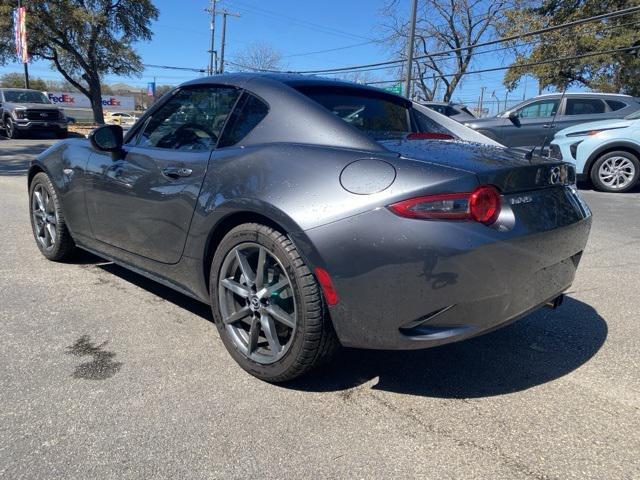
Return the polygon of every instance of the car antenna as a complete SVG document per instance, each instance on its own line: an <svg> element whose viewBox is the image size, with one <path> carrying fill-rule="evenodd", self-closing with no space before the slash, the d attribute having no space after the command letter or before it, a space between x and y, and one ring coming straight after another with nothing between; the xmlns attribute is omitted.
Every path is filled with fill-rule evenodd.
<svg viewBox="0 0 640 480"><path fill-rule="evenodd" d="M556 117L559 109L560 109L563 100L565 96L568 85L566 82L561 95L558 104L558 106L555 111L550 124L549 125L551 129L554 126ZM544 153L544 149L547 143L549 136L547 135L543 138L543 142L540 148L540 155L542 156ZM528 152L525 156L526 159L530 161L533 157L533 155L537 147L534 146L531 151Z"/></svg>

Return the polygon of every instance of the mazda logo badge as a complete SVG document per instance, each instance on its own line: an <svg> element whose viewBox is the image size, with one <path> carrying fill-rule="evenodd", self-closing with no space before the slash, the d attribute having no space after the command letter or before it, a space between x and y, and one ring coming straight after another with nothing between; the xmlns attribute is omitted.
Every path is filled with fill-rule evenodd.
<svg viewBox="0 0 640 480"><path fill-rule="evenodd" d="M41 114L40 112L40 117L45 118L49 115L48 114L44 112L42 112Z"/></svg>
<svg viewBox="0 0 640 480"><path fill-rule="evenodd" d="M552 185L563 183L564 179L563 177L566 177L566 174L560 166L556 166L551 169L549 179L549 183Z"/></svg>

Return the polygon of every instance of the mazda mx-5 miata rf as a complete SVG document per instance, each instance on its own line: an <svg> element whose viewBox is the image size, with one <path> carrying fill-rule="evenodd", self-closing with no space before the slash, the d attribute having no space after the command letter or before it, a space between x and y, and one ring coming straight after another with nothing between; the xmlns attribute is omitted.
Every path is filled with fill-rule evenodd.
<svg viewBox="0 0 640 480"><path fill-rule="evenodd" d="M283 381L299 376L329 357L340 346L381 349L418 349L462 340L502 326L545 304L556 304L572 282L590 231L591 213L574 188L575 170L568 164L547 159L524 158L448 118L401 97L374 88L305 76L232 74L199 79L181 85L160 99L124 136L120 126L109 125L95 129L88 140L72 139L55 144L33 161L28 174L31 219L36 242L44 257L61 262L78 246L211 305L217 328L229 353L246 371L269 382Z"/></svg>

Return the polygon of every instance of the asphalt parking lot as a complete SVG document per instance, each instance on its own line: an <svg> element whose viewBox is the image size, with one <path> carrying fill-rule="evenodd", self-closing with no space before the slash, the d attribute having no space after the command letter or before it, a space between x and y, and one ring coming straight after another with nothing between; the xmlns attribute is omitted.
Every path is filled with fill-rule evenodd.
<svg viewBox="0 0 640 480"><path fill-rule="evenodd" d="M306 378L284 386L268 385L245 374L229 357L217 335L207 306L86 253L71 264L49 263L39 254L31 234L27 209L26 174L29 159L55 141L47 139L0 141L0 320L3 330L0 340L0 479L164 478L377 478L640 479L640 257L640 190L627 194L606 194L583 189L583 194L595 214L592 235L566 303L556 311L541 310L506 328L466 342L418 352L380 352L345 350L332 365Z"/></svg>

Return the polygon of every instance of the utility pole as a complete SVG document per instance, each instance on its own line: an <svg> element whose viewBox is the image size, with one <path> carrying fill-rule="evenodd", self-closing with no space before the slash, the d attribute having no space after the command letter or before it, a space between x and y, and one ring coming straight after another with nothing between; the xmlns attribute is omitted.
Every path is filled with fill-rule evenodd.
<svg viewBox="0 0 640 480"><path fill-rule="evenodd" d="M478 108L478 113L480 117L482 116L483 108L483 102L484 92L487 87L483 87L485 86L481 87L481 91L479 99Z"/></svg>
<svg viewBox="0 0 640 480"><path fill-rule="evenodd" d="M415 35L417 12L417 6L418 0L412 0L411 16L409 28L409 33L407 49L407 61L405 85L405 95L409 100L411 97L412 75L413 65L412 65L414 53Z"/></svg>
<svg viewBox="0 0 640 480"><path fill-rule="evenodd" d="M213 75L217 69L217 62L215 58L215 51L214 47L215 43L215 32L216 14L217 2L220 0L210 0L210 6L204 10L209 13L210 13L211 17L210 24L210 41L208 75Z"/></svg>
<svg viewBox="0 0 640 480"><path fill-rule="evenodd" d="M239 18L241 15L236 13L232 13L224 9L221 12L223 17L222 32L221 44L220 57L220 64L219 73L224 73L224 60L226 41L226 30L227 16L231 16Z"/></svg>

